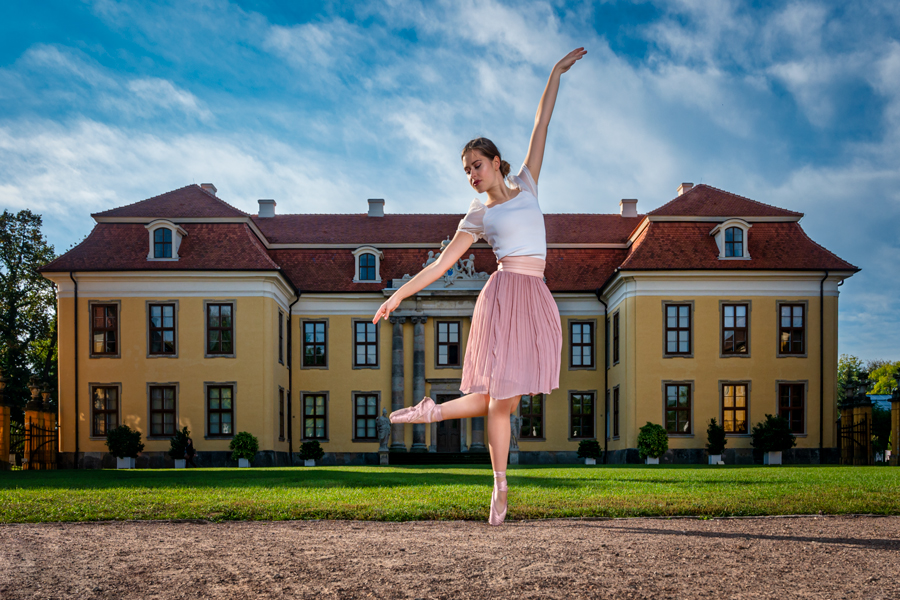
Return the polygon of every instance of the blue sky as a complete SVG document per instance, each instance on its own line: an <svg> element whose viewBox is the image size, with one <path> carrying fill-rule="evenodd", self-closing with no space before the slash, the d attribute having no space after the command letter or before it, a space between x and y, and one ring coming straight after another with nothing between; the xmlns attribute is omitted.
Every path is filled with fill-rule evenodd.
<svg viewBox="0 0 900 600"><path fill-rule="evenodd" d="M82 239L93 227L89 213L140 200L191 183L214 182L222 199L253 213L258 198L276 198L279 213L365 212L367 197L385 197L387 212L464 212L472 196L457 156L462 144L479 134L492 138L514 166L523 160L536 106L552 64L572 48L584 45L590 53L564 76L551 128L541 182L544 212L617 212L619 198L638 198L641 213L671 200L680 181L703 183L807 214L801 223L813 239L864 270L841 287L840 351L863 357L900 359L900 241L900 2L873 0L857 3L680 0L671 2L443 1L389 0L385 2L135 2L61 1L4 3L0 17L0 207L16 210L28 207L44 215L48 238L60 252Z"/></svg>

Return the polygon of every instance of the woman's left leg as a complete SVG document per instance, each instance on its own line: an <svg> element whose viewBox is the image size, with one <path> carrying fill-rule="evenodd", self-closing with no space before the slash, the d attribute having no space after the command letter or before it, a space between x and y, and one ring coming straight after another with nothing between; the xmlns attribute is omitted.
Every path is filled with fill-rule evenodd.
<svg viewBox="0 0 900 600"><path fill-rule="evenodd" d="M494 476L494 489L492 495L489 523L493 525L500 525L505 518L507 510L507 494L506 469L508 458L511 433L510 428L510 416L515 410L521 397L518 396L500 400L491 398L488 408L488 442Z"/></svg>

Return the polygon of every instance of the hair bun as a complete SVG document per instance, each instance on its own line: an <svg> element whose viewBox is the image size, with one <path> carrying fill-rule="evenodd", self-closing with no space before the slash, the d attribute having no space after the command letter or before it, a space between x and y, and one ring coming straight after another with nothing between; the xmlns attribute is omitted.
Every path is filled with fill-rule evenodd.
<svg viewBox="0 0 900 600"><path fill-rule="evenodd" d="M500 172L503 177L507 177L511 170L510 164L506 161L501 159L500 166Z"/></svg>

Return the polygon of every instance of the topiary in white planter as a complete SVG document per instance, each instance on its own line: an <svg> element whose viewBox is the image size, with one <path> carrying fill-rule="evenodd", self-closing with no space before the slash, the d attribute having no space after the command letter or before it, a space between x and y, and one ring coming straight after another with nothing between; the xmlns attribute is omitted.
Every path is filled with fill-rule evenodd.
<svg viewBox="0 0 900 600"><path fill-rule="evenodd" d="M666 431L661 425L648 422L640 428L637 443L639 456L646 459L646 464L659 464L659 458L668 451L668 437Z"/></svg>
<svg viewBox="0 0 900 600"><path fill-rule="evenodd" d="M239 468L249 468L250 466L250 462L248 459L244 458L239 458L238 463L239 461Z"/></svg>
<svg viewBox="0 0 900 600"><path fill-rule="evenodd" d="M645 458L645 464L652 465L650 464L658 465L659 463L659 457L649 457L649 456Z"/></svg>
<svg viewBox="0 0 900 600"><path fill-rule="evenodd" d="M721 455L722 454L718 454L714 455L710 454L709 456L708 454L708 464L712 465L716 465L722 460Z"/></svg>
<svg viewBox="0 0 900 600"><path fill-rule="evenodd" d="M304 466L307 467L311 467L315 466L315 460L311 459L304 459Z"/></svg>
<svg viewBox="0 0 900 600"><path fill-rule="evenodd" d="M244 431L236 434L229 445L229 449L232 450L232 460L239 460L239 468L250 468L250 463L254 458L259 449L258 439L248 432Z"/></svg>
<svg viewBox="0 0 900 600"><path fill-rule="evenodd" d="M135 464L135 458L131 457L127 457L121 458L117 457L117 469L133 469Z"/></svg>

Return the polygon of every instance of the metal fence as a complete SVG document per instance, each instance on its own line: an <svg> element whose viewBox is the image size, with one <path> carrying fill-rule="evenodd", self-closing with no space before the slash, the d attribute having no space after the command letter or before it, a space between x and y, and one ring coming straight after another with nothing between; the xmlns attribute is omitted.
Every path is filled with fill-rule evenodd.
<svg viewBox="0 0 900 600"><path fill-rule="evenodd" d="M842 465L872 465L871 439L868 416L864 414L859 421L840 426L841 460Z"/></svg>

